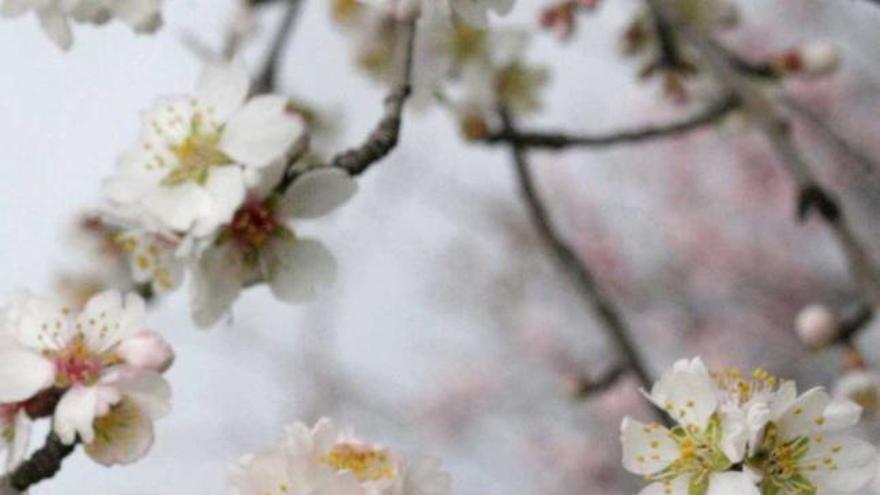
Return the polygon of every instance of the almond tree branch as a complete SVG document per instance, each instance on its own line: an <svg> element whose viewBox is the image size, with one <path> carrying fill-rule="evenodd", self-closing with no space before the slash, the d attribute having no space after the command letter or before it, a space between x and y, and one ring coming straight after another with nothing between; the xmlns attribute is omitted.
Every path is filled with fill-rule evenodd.
<svg viewBox="0 0 880 495"><path fill-rule="evenodd" d="M287 8L278 30L274 38L262 70L256 78L254 82L252 90L254 94L259 94L272 92L276 86L277 82L277 74L280 61L294 28L302 7L304 0L286 0L287 4Z"/></svg>
<svg viewBox="0 0 880 495"><path fill-rule="evenodd" d="M798 190L798 213L803 220L813 210L824 220L845 257L851 274L859 283L867 301L874 305L880 303L880 272L869 255L867 249L850 224L838 199L817 179L805 157L799 151L792 140L788 123L778 112L773 102L750 81L727 56L727 52L702 32L679 20L674 12L661 0L647 0L675 31L702 55L710 69L722 85L739 98L743 107L757 127L765 136L783 163L788 174Z"/></svg>
<svg viewBox="0 0 880 495"><path fill-rule="evenodd" d="M5 483L14 490L20 492L25 492L31 487L42 481L52 478L60 471L63 460L74 452L77 444L65 445L54 432L50 432L43 447L38 450L4 479L0 479L0 488Z"/></svg>
<svg viewBox="0 0 880 495"><path fill-rule="evenodd" d="M385 98L383 115L377 125L362 144L339 154L331 159L330 165L344 169L351 175L359 175L367 170L373 164L385 157L397 144L402 122L402 115L405 104L411 93L411 85L416 29L416 20L412 19L399 25L400 29L399 62L399 68L389 93Z"/></svg>
<svg viewBox="0 0 880 495"><path fill-rule="evenodd" d="M595 378L586 377L582 378L576 383L576 387L574 391L575 398L582 400L594 395L599 394L613 387L628 370L627 366L616 365L606 371L602 374Z"/></svg>
<svg viewBox="0 0 880 495"><path fill-rule="evenodd" d="M506 143L514 143L530 148L540 148L557 150L569 147L603 147L626 144L630 144L673 136L699 129L717 121L734 110L739 106L738 98L729 95L711 104L698 113L680 121L658 126L647 126L635 129L619 131L603 135L581 136L552 132L518 131L504 130L489 135L484 141L491 144Z"/></svg>
<svg viewBox="0 0 880 495"><path fill-rule="evenodd" d="M590 269L575 253L554 227L548 210L541 198L534 181L525 145L517 142L509 143L520 190L535 227L552 255L574 283L609 338L615 343L626 362L626 367L635 374L643 388L650 389L653 383L650 373L631 336L631 332L624 320L620 311L598 282ZM499 113L505 132L515 134L516 130L513 119L506 110L501 109Z"/></svg>

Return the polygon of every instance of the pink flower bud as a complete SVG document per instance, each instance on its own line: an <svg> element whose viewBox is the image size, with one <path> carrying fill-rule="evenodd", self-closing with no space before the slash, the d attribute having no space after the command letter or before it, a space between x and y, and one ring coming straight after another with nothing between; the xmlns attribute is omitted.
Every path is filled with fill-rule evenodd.
<svg viewBox="0 0 880 495"><path fill-rule="evenodd" d="M803 308L796 318L795 325L796 333L805 344L815 349L824 347L831 343L839 334L839 323L835 314L826 307L822 305L814 304Z"/></svg>
<svg viewBox="0 0 880 495"><path fill-rule="evenodd" d="M158 333L150 330L142 330L121 342L116 351L118 356L131 366L153 370L161 373L166 371L173 363L175 356L172 348Z"/></svg>
<svg viewBox="0 0 880 495"><path fill-rule="evenodd" d="M833 72L838 68L840 61L839 51L833 44L825 42L813 42L801 48L800 51L803 64L803 71L811 75L824 75Z"/></svg>

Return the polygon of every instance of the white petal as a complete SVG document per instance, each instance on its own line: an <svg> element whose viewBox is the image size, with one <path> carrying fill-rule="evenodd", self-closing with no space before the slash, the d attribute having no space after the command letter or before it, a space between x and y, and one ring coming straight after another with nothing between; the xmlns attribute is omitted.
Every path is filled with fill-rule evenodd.
<svg viewBox="0 0 880 495"><path fill-rule="evenodd" d="M65 16L61 12L56 9L49 8L40 11L38 15L42 27L49 37L55 42L57 46L64 50L68 50L71 46L73 41L72 34L69 24Z"/></svg>
<svg viewBox="0 0 880 495"><path fill-rule="evenodd" d="M11 343L7 344L0 344L0 403L14 403L26 400L52 385L55 377L55 367L53 363L38 353L19 345Z"/></svg>
<svg viewBox="0 0 880 495"><path fill-rule="evenodd" d="M170 187L161 187L154 189L144 198L143 203L146 212L158 219L165 227L173 231L182 232L188 231L197 220L210 217L214 214L212 209L214 205L211 197L200 185L190 182Z"/></svg>
<svg viewBox="0 0 880 495"><path fill-rule="evenodd" d="M712 475L709 482L709 486L706 495L759 495L760 492L749 474L742 472L720 472Z"/></svg>
<svg viewBox="0 0 880 495"><path fill-rule="evenodd" d="M148 417L154 420L165 416L171 411L171 397L172 393L170 385L161 374L153 371L129 368L117 384L121 393L136 403Z"/></svg>
<svg viewBox="0 0 880 495"><path fill-rule="evenodd" d="M623 454L623 467L633 473L643 475L657 473L676 460L680 454L678 446L670 437L670 431L658 424L648 425L627 417L623 421L621 427L621 439Z"/></svg>
<svg viewBox="0 0 880 495"><path fill-rule="evenodd" d="M808 434L819 429L824 420L823 414L830 401L828 394L821 388L817 387L806 392L790 405L777 421L780 437L784 439L791 439Z"/></svg>
<svg viewBox="0 0 880 495"><path fill-rule="evenodd" d="M826 408L824 412L825 423L822 428L826 431L833 431L851 427L858 423L862 412L862 407L850 400L846 399L837 399L831 401Z"/></svg>
<svg viewBox="0 0 880 495"><path fill-rule="evenodd" d="M303 132L303 124L301 118L285 111L288 101L285 97L274 95L264 95L252 99L239 111L232 115L224 130L219 147L232 158L241 163L251 167L260 168L267 167L280 158L288 151Z"/></svg>
<svg viewBox="0 0 880 495"><path fill-rule="evenodd" d="M641 490L638 495L688 495L688 478L685 476L680 476L670 481L664 481L652 483Z"/></svg>
<svg viewBox="0 0 880 495"><path fill-rule="evenodd" d="M210 64L206 65L202 72L196 86L196 95L200 102L213 110L211 114L222 122L226 122L229 117L242 106L247 96L250 83L250 77L244 65L239 62L234 62Z"/></svg>
<svg viewBox="0 0 880 495"><path fill-rule="evenodd" d="M802 470L809 479L818 485L822 485L820 492L827 490L834 492L849 492L858 491L871 479L876 468L875 462L877 453L875 448L866 441L855 438L838 435L824 435L820 433L810 438L810 447L806 456L798 462Z"/></svg>
<svg viewBox="0 0 880 495"><path fill-rule="evenodd" d="M267 248L261 259L272 292L278 299L288 302L300 302L310 300L333 284L336 278L337 266L333 255L318 241L307 239L291 239L275 239Z"/></svg>
<svg viewBox="0 0 880 495"><path fill-rule="evenodd" d="M238 296L243 286L247 275L245 268L231 250L226 247L214 247L205 251L193 269L193 280L190 286L190 306L194 323L203 328L209 328L213 326L227 313Z"/></svg>
<svg viewBox="0 0 880 495"><path fill-rule="evenodd" d="M97 352L103 352L116 345L139 329L142 324L145 313L145 304L141 298L135 294L128 294L124 301L121 293L115 290L109 290L90 298L77 320L77 327L85 336L89 348Z"/></svg>
<svg viewBox="0 0 880 495"><path fill-rule="evenodd" d="M246 193L244 180L241 167L236 166L225 166L212 169L204 186L204 191L209 199L211 206L207 213L196 221L193 232L195 236L207 236L220 226L231 222L236 211L244 201Z"/></svg>
<svg viewBox="0 0 880 495"><path fill-rule="evenodd" d="M152 446L154 438L153 423L146 412L134 401L129 398L125 398L114 407L106 416L99 418L95 421L95 429L98 433L92 442L85 443L85 452L95 461L105 466L130 464L142 458Z"/></svg>
<svg viewBox="0 0 880 495"><path fill-rule="evenodd" d="M674 364L673 369L664 374L651 390L650 398L657 406L662 408L672 417L683 424L696 426L701 430L707 426L709 419L715 411L718 405L718 401L714 383L701 359L697 357L692 360L681 360Z"/></svg>
<svg viewBox="0 0 880 495"><path fill-rule="evenodd" d="M58 404L55 412L53 426L55 432L64 444L73 444L78 435L85 443L91 443L94 439L93 423L95 418L98 398L97 391L94 387L87 387L76 385L64 394Z"/></svg>
<svg viewBox="0 0 880 495"><path fill-rule="evenodd" d="M333 168L323 168L306 173L297 179L288 189L279 205L278 214L280 218L313 218L327 214L347 201L357 191L357 184L346 172Z"/></svg>
<svg viewBox="0 0 880 495"><path fill-rule="evenodd" d="M23 408L15 415L14 435L7 460L7 470L10 471L16 468L25 458L28 452L30 437L32 426L32 421Z"/></svg>

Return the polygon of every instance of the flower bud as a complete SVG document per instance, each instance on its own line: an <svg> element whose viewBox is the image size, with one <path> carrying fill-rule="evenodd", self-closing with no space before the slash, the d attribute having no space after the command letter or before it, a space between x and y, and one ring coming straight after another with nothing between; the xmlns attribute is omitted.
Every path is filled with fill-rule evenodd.
<svg viewBox="0 0 880 495"><path fill-rule="evenodd" d="M832 73L840 66L840 55L838 49L831 43L817 41L789 51L776 58L773 63L781 73L793 73L810 76L822 76Z"/></svg>
<svg viewBox="0 0 880 495"><path fill-rule="evenodd" d="M836 315L829 309L822 305L814 304L803 308L797 316L795 322L795 330L800 339L808 346L815 349L819 349L828 345L839 335L839 323Z"/></svg>
<svg viewBox="0 0 880 495"><path fill-rule="evenodd" d="M877 412L880 407L880 375L874 372L862 370L854 370L846 373L839 379L834 388L834 394L836 397L848 399L862 407L864 411L871 413Z"/></svg>
<svg viewBox="0 0 880 495"><path fill-rule="evenodd" d="M173 350L169 344L156 332L149 330L142 330L121 342L115 353L128 364L135 367L153 370L162 373L169 369L175 358Z"/></svg>

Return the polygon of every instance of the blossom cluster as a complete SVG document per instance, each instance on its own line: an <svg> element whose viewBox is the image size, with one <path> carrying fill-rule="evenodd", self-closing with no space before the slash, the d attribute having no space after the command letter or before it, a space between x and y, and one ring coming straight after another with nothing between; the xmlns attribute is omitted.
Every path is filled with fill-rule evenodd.
<svg viewBox="0 0 880 495"><path fill-rule="evenodd" d="M47 35L62 49L69 49L74 41L70 22L96 24L103 24L114 18L126 23L137 33L150 33L155 31L162 25L161 8L162 0L3 0L0 12L3 16L16 17L31 12L35 14Z"/></svg>
<svg viewBox="0 0 880 495"><path fill-rule="evenodd" d="M410 463L398 453L386 447L363 440L348 430L340 430L332 420L323 417L311 428L301 423L293 424L287 428L284 436L270 449L244 456L232 470L230 481L233 495L282 495L290 493L303 493L345 495L449 495L451 491L451 479L448 473L442 471L438 459L426 458Z"/></svg>
<svg viewBox="0 0 880 495"><path fill-rule="evenodd" d="M142 457L153 443L153 422L168 413L170 407L171 389L162 374L170 368L175 356L169 345L159 334L143 327L145 304L138 295L107 291L90 299L80 313L71 307L28 294L22 294L4 309L0 323L0 428L10 470L19 464L26 453L32 420L51 416L53 431L64 444L82 442L89 456L103 465L128 464Z"/></svg>
<svg viewBox="0 0 880 495"><path fill-rule="evenodd" d="M657 423L644 423L628 417L623 420L621 431L624 467L629 471L643 476L652 483L642 490L642 495L677 494L698 495L724 493L775 495L791 495L858 492L872 480L876 467L877 451L869 442L845 434L844 430L857 424L862 408L849 400L834 400L819 386L798 395L794 382L781 380L760 369L748 375L736 370L710 372L699 358L677 361L672 369L663 375L646 395L651 402L663 410L675 424L669 428Z"/></svg>
<svg viewBox="0 0 880 495"><path fill-rule="evenodd" d="M194 321L203 328L213 326L226 314L242 289L251 284L265 281L280 300L295 302L309 299L335 279L336 264L332 256L320 242L296 235L291 219L310 219L327 214L346 201L354 192L357 186L343 170L324 168L303 172L291 184L278 188L289 171L290 153L305 134L304 119L293 110L287 98L279 95L249 96L249 75L241 63L208 64L200 78L193 95L162 98L144 117L144 128L138 140L122 155L117 172L106 181L104 188L109 205L107 214L120 225L119 243L130 257L135 282L151 285L158 294L179 287L186 272L192 273L191 308Z"/></svg>

